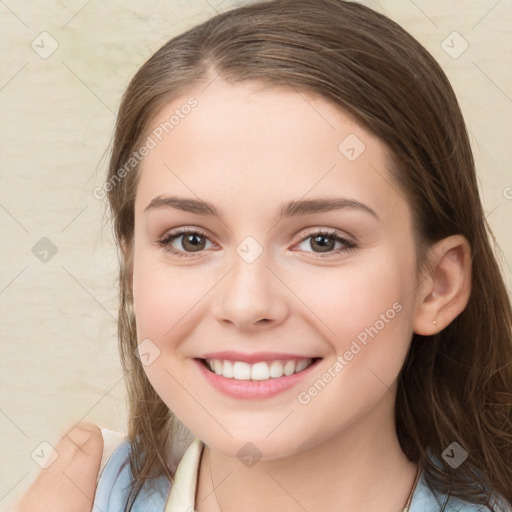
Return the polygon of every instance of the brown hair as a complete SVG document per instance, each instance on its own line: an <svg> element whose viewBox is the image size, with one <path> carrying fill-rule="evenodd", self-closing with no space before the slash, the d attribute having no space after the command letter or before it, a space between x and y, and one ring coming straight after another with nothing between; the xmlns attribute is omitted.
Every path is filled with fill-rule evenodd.
<svg viewBox="0 0 512 512"><path fill-rule="evenodd" d="M119 111L111 155L108 181L112 180L147 136L148 127L164 104L198 84L209 82L219 75L227 82L256 81L272 86L286 86L316 94L334 103L385 143L393 159L395 177L412 210L416 237L420 242L418 260L423 265L428 245L452 234L464 234L472 247L472 292L466 308L451 324L435 336L414 335L399 378L395 412L398 438L406 457L420 465L431 490L492 507L491 493L498 493L512 502L512 321L511 303L489 239L493 236L486 222L477 187L473 158L464 120L449 81L435 60L415 39L389 18L359 4L338 0L277 0L256 3L222 13L170 40L139 69L126 90ZM131 249L134 227L134 202L137 180L136 167L107 191L116 238L121 247L119 337L122 361L128 377L130 462L134 479L126 511L130 507L145 481L164 473L171 482L174 474L165 461L180 424L153 389L134 353L137 343L131 293ZM470 454L467 460L455 470L445 463L441 453L455 440ZM430 454L438 458L438 467L431 461Z"/></svg>

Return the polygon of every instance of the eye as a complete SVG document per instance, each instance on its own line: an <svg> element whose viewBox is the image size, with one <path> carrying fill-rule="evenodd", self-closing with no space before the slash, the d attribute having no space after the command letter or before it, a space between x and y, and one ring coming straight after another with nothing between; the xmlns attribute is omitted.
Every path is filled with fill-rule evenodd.
<svg viewBox="0 0 512 512"><path fill-rule="evenodd" d="M199 230L193 229L183 229L177 232L167 234L155 243L164 248L167 252L180 257L197 257L200 252L212 247L207 247L208 242L213 245L206 234ZM325 257L335 255L355 249L358 246L352 241L342 237L335 231L314 231L300 241L298 245L301 251L316 253L318 257ZM313 251L309 251L305 248L300 246L306 244Z"/></svg>
<svg viewBox="0 0 512 512"><path fill-rule="evenodd" d="M342 237L335 231L318 231L308 234L298 245L299 247L304 244L320 257L330 256L350 251L356 248L357 244L352 241ZM299 250L309 251L303 247ZM336 248L336 243L339 246Z"/></svg>
<svg viewBox="0 0 512 512"><path fill-rule="evenodd" d="M194 253L198 253L206 249L206 242L209 240L206 234L198 230L193 230L183 229L182 231L167 234L161 239L157 241L158 245L165 248L169 253L174 254L180 257L195 257Z"/></svg>

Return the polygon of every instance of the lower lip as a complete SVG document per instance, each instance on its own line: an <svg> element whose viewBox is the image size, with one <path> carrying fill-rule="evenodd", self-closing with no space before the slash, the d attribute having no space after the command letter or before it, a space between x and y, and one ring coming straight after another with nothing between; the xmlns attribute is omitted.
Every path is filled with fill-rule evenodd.
<svg viewBox="0 0 512 512"><path fill-rule="evenodd" d="M284 376L261 381L253 380L239 380L231 378L226 378L208 370L201 361L196 359L195 361L204 377L209 384L217 390L228 396L241 399L263 399L272 397L291 388L300 382L309 375L320 360L314 361L312 365L300 372L289 376Z"/></svg>

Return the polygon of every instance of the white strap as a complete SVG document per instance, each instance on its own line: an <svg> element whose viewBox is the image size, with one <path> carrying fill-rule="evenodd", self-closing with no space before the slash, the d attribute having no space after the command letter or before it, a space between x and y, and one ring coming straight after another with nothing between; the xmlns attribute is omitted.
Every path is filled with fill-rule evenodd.
<svg viewBox="0 0 512 512"><path fill-rule="evenodd" d="M101 427L100 427L103 439L104 446L98 474L97 481L98 482L103 470L109 459L117 447L125 440L126 436L124 434Z"/></svg>

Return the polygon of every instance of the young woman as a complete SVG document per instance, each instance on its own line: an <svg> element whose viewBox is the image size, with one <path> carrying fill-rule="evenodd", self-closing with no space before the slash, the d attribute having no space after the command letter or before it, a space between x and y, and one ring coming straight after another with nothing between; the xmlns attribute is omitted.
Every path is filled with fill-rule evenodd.
<svg viewBox="0 0 512 512"><path fill-rule="evenodd" d="M430 54L396 23L364 6L339 0L277 0L241 7L215 17L168 42L142 66L129 85L119 111L107 182L96 194L107 194L121 256L119 337L130 397L129 434L101 469L94 504L98 511L295 511L512 510L512 369L511 304L490 244L464 121L449 81ZM93 427L89 477L77 478L78 486L89 486L98 473L101 438Z"/></svg>

